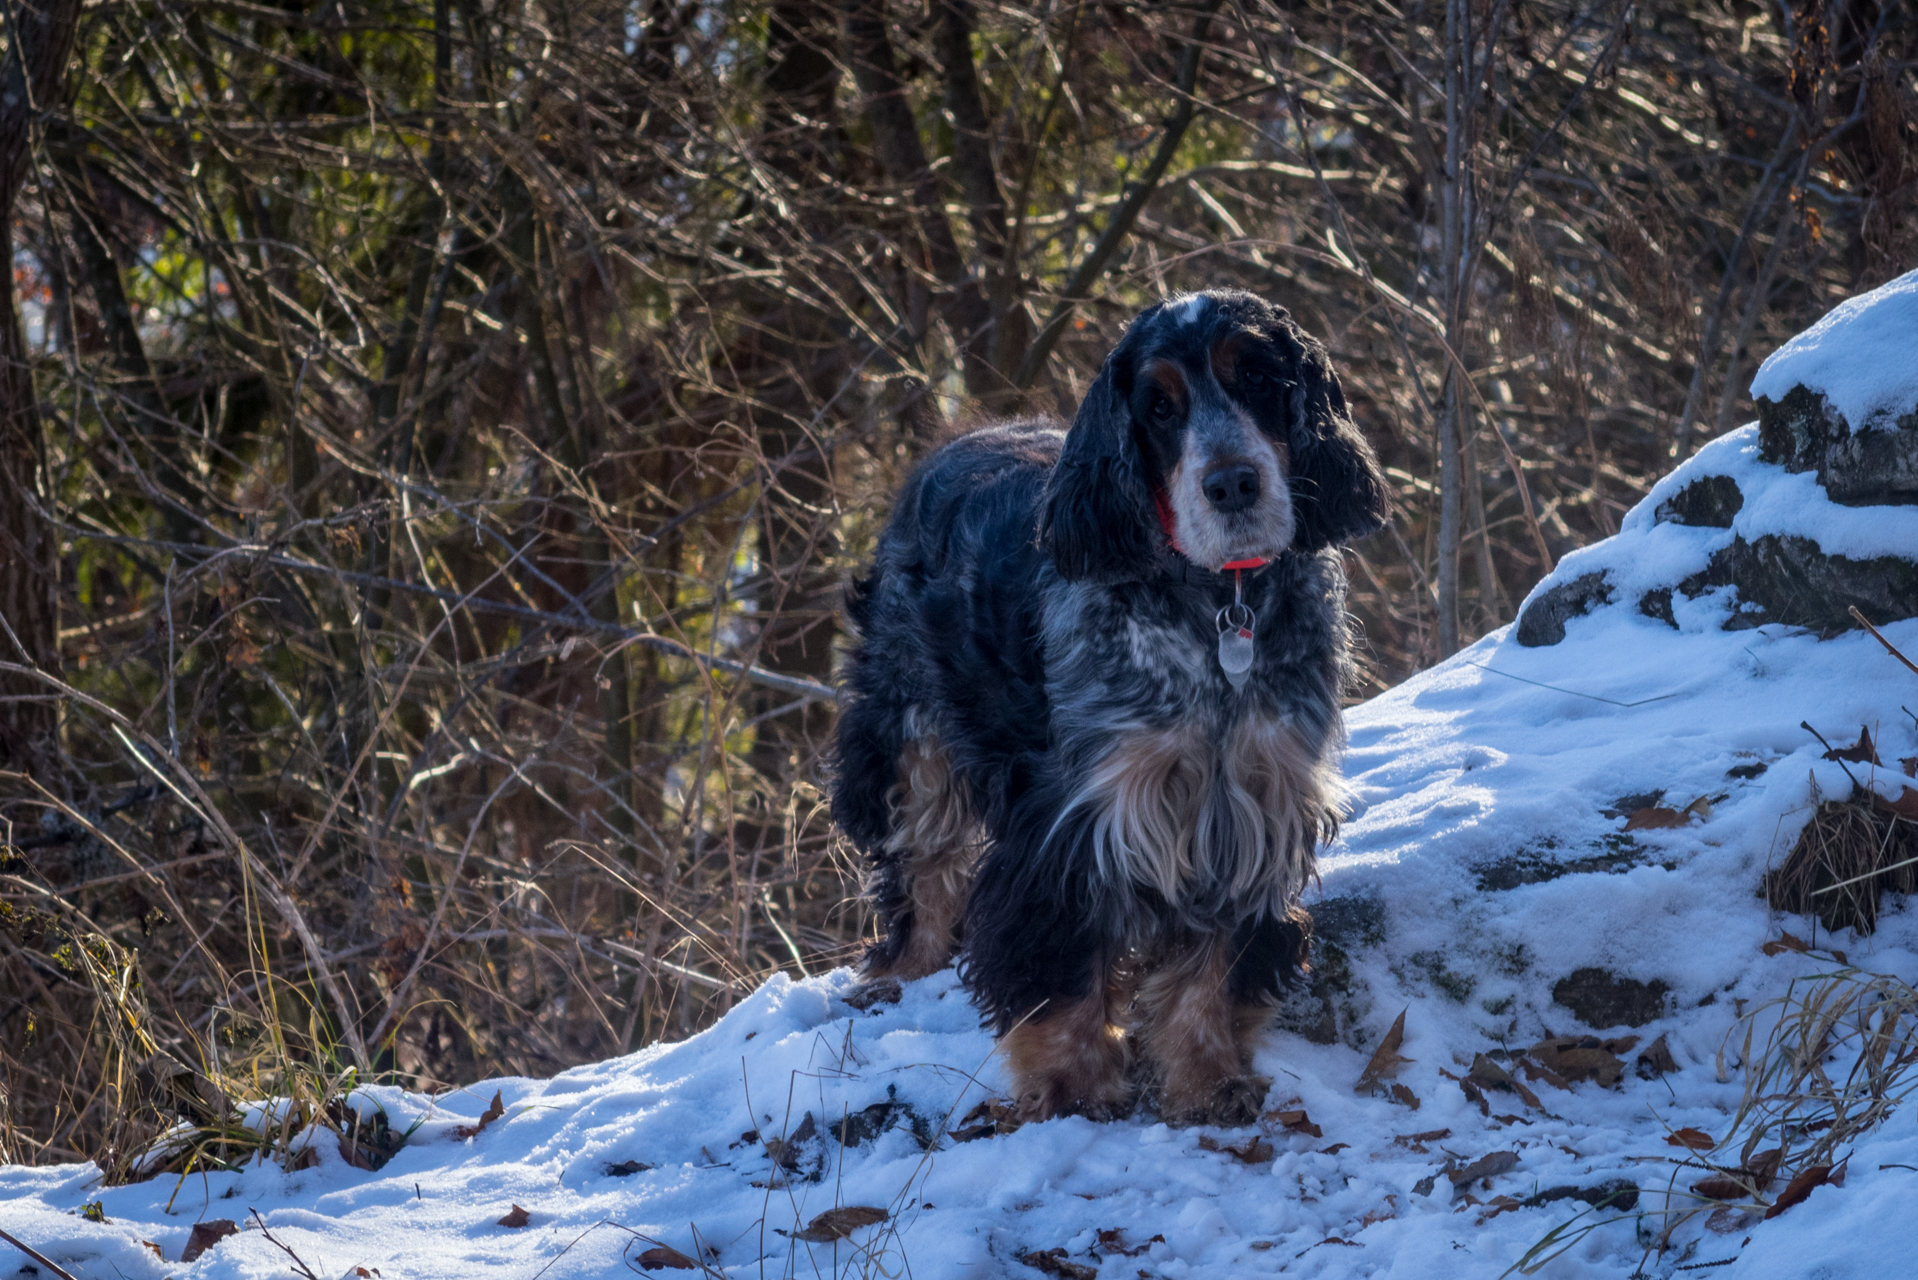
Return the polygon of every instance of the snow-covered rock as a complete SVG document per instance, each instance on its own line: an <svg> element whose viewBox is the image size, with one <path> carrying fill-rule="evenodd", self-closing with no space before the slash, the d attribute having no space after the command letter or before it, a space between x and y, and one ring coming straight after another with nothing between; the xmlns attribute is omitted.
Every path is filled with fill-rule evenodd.
<svg viewBox="0 0 1918 1280"><path fill-rule="evenodd" d="M1572 620L1607 606L1637 611L1684 632L1717 626L1735 631L1774 622L1830 636L1855 626L1854 607L1876 625L1918 615L1918 271L1841 305L1766 360L1753 384L1761 419L1710 443L1664 479L1623 522L1618 536L1568 556L1531 594L1520 612L1515 637L1528 647L1559 643Z"/></svg>
<svg viewBox="0 0 1918 1280"><path fill-rule="evenodd" d="M1750 387L1758 408L1763 458L1794 471L1812 471L1834 501L1850 505L1918 502L1918 270L1845 302L1768 357Z"/></svg>

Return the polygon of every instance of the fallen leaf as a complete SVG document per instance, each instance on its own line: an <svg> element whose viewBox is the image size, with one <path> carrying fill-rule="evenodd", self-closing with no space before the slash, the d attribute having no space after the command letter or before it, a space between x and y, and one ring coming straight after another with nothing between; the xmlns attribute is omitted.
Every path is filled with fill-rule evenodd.
<svg viewBox="0 0 1918 1280"><path fill-rule="evenodd" d="M1446 1175L1455 1187L1461 1187L1482 1178L1488 1179L1508 1172L1520 1163L1517 1153L1509 1151L1498 1151L1486 1155L1462 1168L1447 1171Z"/></svg>
<svg viewBox="0 0 1918 1280"><path fill-rule="evenodd" d="M1918 821L1918 791L1910 787L1903 787L1898 800L1888 800L1881 796L1874 795L1875 806L1880 809L1911 821Z"/></svg>
<svg viewBox="0 0 1918 1280"><path fill-rule="evenodd" d="M1464 1080L1483 1089L1491 1089L1517 1094L1527 1105L1539 1110L1544 1109L1536 1094L1507 1071L1481 1052L1476 1056Z"/></svg>
<svg viewBox="0 0 1918 1280"><path fill-rule="evenodd" d="M1565 1185L1539 1191L1523 1201L1525 1207L1536 1207L1567 1199L1575 1199L1597 1208L1608 1208L1628 1212L1637 1206L1641 1190L1634 1182L1624 1179L1614 1179L1588 1186Z"/></svg>
<svg viewBox="0 0 1918 1280"><path fill-rule="evenodd" d="M142 1240L139 1243L153 1251L163 1262L165 1261L164 1254L159 1245L152 1241Z"/></svg>
<svg viewBox="0 0 1918 1280"><path fill-rule="evenodd" d="M1488 1212L1480 1215L1476 1225L1483 1225L1490 1220L1506 1212L1512 1211L1523 1207L1523 1202L1511 1196L1500 1195L1493 1198Z"/></svg>
<svg viewBox="0 0 1918 1280"><path fill-rule="evenodd" d="M1393 1099L1415 1111L1420 1108L1421 1102L1417 1095L1408 1087L1404 1084L1394 1082L1390 1088L1390 1094Z"/></svg>
<svg viewBox="0 0 1918 1280"><path fill-rule="evenodd" d="M453 1131L453 1137L462 1140L473 1138L486 1129L490 1124L504 1115L503 1094L496 1092L495 1098L475 1125L459 1125Z"/></svg>
<svg viewBox="0 0 1918 1280"><path fill-rule="evenodd" d="M1276 1122L1286 1130L1316 1138L1324 1137L1321 1127L1311 1121L1306 1111L1302 1108L1282 1108L1265 1112L1261 1119Z"/></svg>
<svg viewBox="0 0 1918 1280"><path fill-rule="evenodd" d="M1043 1251L1031 1251L1015 1255L1025 1265L1046 1274L1061 1277L1065 1280L1097 1280L1097 1268L1080 1263L1069 1261L1065 1248L1056 1248Z"/></svg>
<svg viewBox="0 0 1918 1280"><path fill-rule="evenodd" d="M1859 738L1853 746L1846 748L1835 748L1827 750L1821 757L1826 760L1875 765L1881 764L1874 745L1867 728L1862 725Z"/></svg>
<svg viewBox="0 0 1918 1280"><path fill-rule="evenodd" d="M1667 1144L1697 1151L1710 1151L1718 1144L1709 1134L1695 1128L1685 1127L1667 1135L1664 1140Z"/></svg>
<svg viewBox="0 0 1918 1280"><path fill-rule="evenodd" d="M1832 1173L1832 1165L1809 1165L1794 1176L1764 1215L1767 1220L1777 1217L1790 1208L1805 1200L1813 1190L1829 1181Z"/></svg>
<svg viewBox="0 0 1918 1280"><path fill-rule="evenodd" d="M1775 956L1786 951L1805 953L1812 949L1808 943L1787 931L1781 933L1781 938L1763 943L1761 950L1766 956Z"/></svg>
<svg viewBox="0 0 1918 1280"><path fill-rule="evenodd" d="M960 1127L948 1132L955 1142L967 1142L983 1138L1008 1134L1017 1130L1022 1124L1011 1106L1000 1099L988 1099L974 1106L960 1122Z"/></svg>
<svg viewBox="0 0 1918 1280"><path fill-rule="evenodd" d="M220 1241L239 1232L239 1228L234 1221L226 1219L200 1221L193 1225L188 1241L182 1252L180 1262L187 1263L194 1261Z"/></svg>
<svg viewBox="0 0 1918 1280"><path fill-rule="evenodd" d="M1666 1034L1662 1033L1649 1046L1638 1055L1635 1067L1636 1074L1643 1079L1651 1079L1678 1071L1679 1067L1669 1048Z"/></svg>
<svg viewBox="0 0 1918 1280"><path fill-rule="evenodd" d="M844 1206L823 1212L814 1218L805 1229L793 1234L793 1238L811 1242L824 1243L848 1237L857 1229L886 1220L889 1216L886 1210L867 1206Z"/></svg>
<svg viewBox="0 0 1918 1280"><path fill-rule="evenodd" d="M1355 1086L1355 1093L1364 1094L1371 1093L1380 1082L1396 1075L1403 1066L1415 1061L1400 1055L1407 1010L1402 1010L1376 1049Z"/></svg>
<svg viewBox="0 0 1918 1280"><path fill-rule="evenodd" d="M1689 814L1668 808L1655 806L1635 810L1628 816L1624 831L1686 827L1692 821Z"/></svg>
<svg viewBox="0 0 1918 1280"><path fill-rule="evenodd" d="M497 1221L497 1225L510 1228L523 1228L530 1222L530 1215L528 1211L515 1203L505 1215Z"/></svg>
<svg viewBox="0 0 1918 1280"><path fill-rule="evenodd" d="M1747 1229L1760 1219L1754 1214L1727 1206L1720 1206L1712 1211L1705 1221L1705 1226L1716 1234L1732 1234Z"/></svg>
<svg viewBox="0 0 1918 1280"><path fill-rule="evenodd" d="M1394 1144L1404 1147L1413 1152L1423 1154L1429 1149L1422 1144L1443 1140L1451 1136L1451 1131L1448 1127L1414 1134L1398 1135L1393 1139Z"/></svg>
<svg viewBox="0 0 1918 1280"><path fill-rule="evenodd" d="M1319 1154L1335 1155L1341 1151L1350 1147L1350 1143L1338 1142L1319 1150Z"/></svg>
<svg viewBox="0 0 1918 1280"><path fill-rule="evenodd" d="M606 1176L617 1177L626 1177L643 1172L651 1171L655 1166L635 1159L630 1159L622 1162L608 1164L605 1170Z"/></svg>
<svg viewBox="0 0 1918 1280"><path fill-rule="evenodd" d="M1361 1220L1361 1226L1370 1226L1396 1217L1397 1209L1397 1200L1395 1195L1388 1194L1381 1206L1365 1214Z"/></svg>
<svg viewBox="0 0 1918 1280"><path fill-rule="evenodd" d="M1275 1148L1256 1134L1236 1146L1223 1144L1208 1135L1202 1135L1197 1143L1204 1150L1231 1155L1242 1163L1250 1165L1271 1161L1275 1155ZM1313 1137L1323 1136L1315 1125L1309 1127Z"/></svg>
<svg viewBox="0 0 1918 1280"><path fill-rule="evenodd" d="M1907 776L1918 777L1918 756L1900 758L1900 765L1903 771Z"/></svg>
<svg viewBox="0 0 1918 1280"><path fill-rule="evenodd" d="M698 1263L692 1258L669 1246L659 1245L648 1249L638 1255L635 1260L641 1268L648 1271L665 1269L698 1270Z"/></svg>
<svg viewBox="0 0 1918 1280"><path fill-rule="evenodd" d="M1696 817L1701 820L1709 820L1713 815L1713 808L1708 797L1701 795L1688 805L1682 812L1686 815Z"/></svg>
<svg viewBox="0 0 1918 1280"><path fill-rule="evenodd" d="M1164 1243L1163 1234L1156 1234L1140 1245L1128 1247L1124 1244L1125 1233L1122 1228L1101 1229L1097 1233L1098 1248L1103 1252L1120 1256L1133 1257L1142 1255L1148 1252L1152 1243Z"/></svg>

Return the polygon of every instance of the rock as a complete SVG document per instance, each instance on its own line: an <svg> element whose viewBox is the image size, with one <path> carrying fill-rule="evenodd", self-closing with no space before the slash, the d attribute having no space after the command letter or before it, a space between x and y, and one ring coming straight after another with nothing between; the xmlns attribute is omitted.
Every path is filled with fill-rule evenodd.
<svg viewBox="0 0 1918 1280"><path fill-rule="evenodd" d="M1619 1026L1638 1027L1663 1016L1670 988L1662 979L1646 982L1618 977L1603 969L1590 967L1577 970L1553 986L1554 1001L1572 1011L1587 1027L1598 1030Z"/></svg>
<svg viewBox="0 0 1918 1280"><path fill-rule="evenodd" d="M1659 505L1654 514L1655 522L1699 527L1732 528L1734 518L1743 507L1744 499L1735 480L1728 476L1708 475L1691 482L1676 494Z"/></svg>
<svg viewBox="0 0 1918 1280"><path fill-rule="evenodd" d="M1757 399L1760 428L1760 457L1794 472L1814 471L1832 501L1846 505L1918 504L1918 406L1869 427L1853 428L1823 394L1798 384L1779 400Z"/></svg>
<svg viewBox="0 0 1918 1280"><path fill-rule="evenodd" d="M1593 572L1550 588L1530 603L1521 614L1515 632L1518 643L1528 647L1539 647L1557 644L1564 639L1566 622L1612 600L1613 592L1603 572Z"/></svg>
<svg viewBox="0 0 1918 1280"><path fill-rule="evenodd" d="M1742 607L1724 624L1727 630L1748 629L1770 623L1804 627L1826 638L1856 626L1847 609L1854 606L1877 626L1918 615L1918 562L1896 557L1857 560L1825 554L1814 541L1802 537L1764 535L1748 543L1742 536L1714 555L1708 569L1681 582L1677 589L1690 598L1718 586L1735 586ZM1669 597L1663 614L1669 622Z"/></svg>

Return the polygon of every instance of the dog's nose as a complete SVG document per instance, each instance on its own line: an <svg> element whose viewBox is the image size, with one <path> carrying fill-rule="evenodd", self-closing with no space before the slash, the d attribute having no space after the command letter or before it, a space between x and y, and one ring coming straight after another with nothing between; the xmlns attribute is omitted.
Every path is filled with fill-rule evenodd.
<svg viewBox="0 0 1918 1280"><path fill-rule="evenodd" d="M1256 468L1246 462L1235 462L1221 466L1205 475L1202 481L1203 491L1209 503L1218 511L1225 514L1237 513L1250 507L1259 499L1261 488L1260 476Z"/></svg>

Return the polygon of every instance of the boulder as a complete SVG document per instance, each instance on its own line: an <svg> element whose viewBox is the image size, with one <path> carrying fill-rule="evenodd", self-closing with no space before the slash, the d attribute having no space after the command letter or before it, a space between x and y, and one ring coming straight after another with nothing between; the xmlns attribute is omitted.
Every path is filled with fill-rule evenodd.
<svg viewBox="0 0 1918 1280"><path fill-rule="evenodd" d="M1767 358L1752 385L1759 421L1709 445L1659 485L1610 542L1575 554L1535 590L1520 612L1514 638L1528 648L1558 644L1571 620L1610 605L1628 605L1640 614L1678 628L1682 603L1719 592L1726 631L1782 623L1829 637L1856 626L1853 608L1877 626L1918 615L1918 271L1846 302ZM1677 542L1656 534L1658 525L1702 531Z"/></svg>

